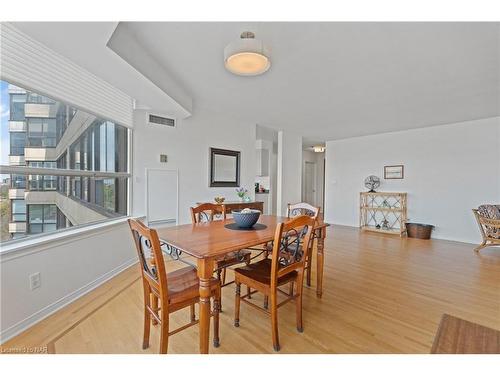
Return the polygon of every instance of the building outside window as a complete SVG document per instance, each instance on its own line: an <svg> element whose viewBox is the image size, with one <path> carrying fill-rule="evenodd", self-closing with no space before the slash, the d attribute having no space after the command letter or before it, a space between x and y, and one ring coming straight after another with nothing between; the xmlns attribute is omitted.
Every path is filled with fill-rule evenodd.
<svg viewBox="0 0 500 375"><path fill-rule="evenodd" d="M126 172L128 151L127 146L128 130L124 127L108 121L96 120L79 138L70 148L70 169L74 169L111 172ZM101 207L108 211L125 215L127 204L127 181L123 179L102 179L71 177L71 196Z"/></svg>
<svg viewBox="0 0 500 375"><path fill-rule="evenodd" d="M16 189L2 197L2 241L21 238L32 235L55 231L59 229L112 219L128 214L128 144L129 130L125 127L108 120L101 119L83 111L35 92L0 81L2 85L9 88L2 91L2 102L10 104L10 114L6 121L16 122L9 125L10 133L10 155L19 157L10 160L12 173L9 178L5 178L4 184L7 189ZM63 134L71 129L72 134L79 134L77 138L68 139ZM81 175L68 174L67 169L81 171ZM26 168L37 168L36 174L32 169L29 174ZM88 118L96 119L89 123Z"/></svg>

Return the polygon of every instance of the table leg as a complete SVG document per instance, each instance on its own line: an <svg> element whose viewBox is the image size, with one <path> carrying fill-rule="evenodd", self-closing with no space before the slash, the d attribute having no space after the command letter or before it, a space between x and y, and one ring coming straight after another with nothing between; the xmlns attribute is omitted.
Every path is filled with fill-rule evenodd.
<svg viewBox="0 0 500 375"><path fill-rule="evenodd" d="M199 350L201 354L208 354L209 342L210 320L210 313L211 309L210 302L211 297L210 280L212 276L214 263L212 259L198 259L197 266L198 266L199 288L200 299L199 308Z"/></svg>
<svg viewBox="0 0 500 375"><path fill-rule="evenodd" d="M322 296L323 271L324 263L324 242L326 235L326 228L322 228L319 235L317 239L317 282L316 291L317 297L321 298Z"/></svg>

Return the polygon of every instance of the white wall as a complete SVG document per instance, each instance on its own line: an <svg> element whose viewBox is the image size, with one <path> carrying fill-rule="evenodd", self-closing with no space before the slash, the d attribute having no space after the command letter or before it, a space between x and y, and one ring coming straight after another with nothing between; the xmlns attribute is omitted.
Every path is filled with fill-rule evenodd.
<svg viewBox="0 0 500 375"><path fill-rule="evenodd" d="M4 342L50 314L84 294L136 262L137 258L127 221L122 223L84 233L76 234L66 238L43 244L37 244L12 253L0 253L0 292L1 296L0 317L0 342ZM41 280L41 287L33 290L30 289L29 275L40 272Z"/></svg>
<svg viewBox="0 0 500 375"><path fill-rule="evenodd" d="M471 209L483 203L500 203L500 117L492 118L400 132L389 133L327 142L326 159L326 222L357 227L359 218L359 192L365 190L363 182L368 175L374 174L381 178L380 191L397 191L408 192L408 216L410 221L428 223L437 226L432 237L475 243L479 241L480 237ZM402 180L383 180L383 166L403 163L406 177Z"/></svg>
<svg viewBox="0 0 500 375"><path fill-rule="evenodd" d="M179 171L179 223L190 223L189 207L201 201L212 201L215 196L225 196L227 201L234 201L238 199L234 188L209 188L209 148L213 147L241 151L241 163L240 186L247 188L249 197L254 198L255 162L255 124L245 123L204 110L199 108L192 117L179 121L176 128L157 125L147 123L148 115L146 111L136 110L134 116L134 144L133 171L134 175L133 194L133 209L134 215L145 215L145 174L146 168L162 168ZM168 154L168 163L160 163L159 154Z"/></svg>
<svg viewBox="0 0 500 375"><path fill-rule="evenodd" d="M279 131L278 136L277 178L277 214L285 216L288 203L293 203L300 202L301 198L302 182L302 136L292 132L284 131Z"/></svg>
<svg viewBox="0 0 500 375"><path fill-rule="evenodd" d="M325 158L325 153L316 153L312 151L308 150L304 150L302 156L303 160L302 169L302 200L304 200L305 180L305 165L306 161L308 162L315 163L315 167L316 171L315 173L316 179L315 184L315 205L320 207L321 210L323 210L323 201L324 179L324 168L323 166Z"/></svg>

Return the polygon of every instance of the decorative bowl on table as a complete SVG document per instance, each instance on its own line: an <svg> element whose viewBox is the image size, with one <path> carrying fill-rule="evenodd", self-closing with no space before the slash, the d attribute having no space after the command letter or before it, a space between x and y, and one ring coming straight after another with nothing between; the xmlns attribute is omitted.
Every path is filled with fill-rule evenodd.
<svg viewBox="0 0 500 375"><path fill-rule="evenodd" d="M221 204L225 201L225 197L219 196L215 197L214 196L214 200L217 204Z"/></svg>
<svg viewBox="0 0 500 375"><path fill-rule="evenodd" d="M246 208L240 211L236 210L232 211L234 221L238 227L243 228L250 228L254 226L257 222L259 218L261 213L259 210L251 209Z"/></svg>

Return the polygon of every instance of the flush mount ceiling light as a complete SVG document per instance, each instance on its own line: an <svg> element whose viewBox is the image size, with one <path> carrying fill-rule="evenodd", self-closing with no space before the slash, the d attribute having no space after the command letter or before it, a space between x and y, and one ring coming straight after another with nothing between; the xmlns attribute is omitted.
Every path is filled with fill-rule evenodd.
<svg viewBox="0 0 500 375"><path fill-rule="evenodd" d="M245 76L254 76L262 74L268 70L271 64L268 51L260 40L255 39L255 34L251 32L247 31L242 33L239 40L229 44L224 50L224 61L226 69L235 74Z"/></svg>
<svg viewBox="0 0 500 375"><path fill-rule="evenodd" d="M325 151L325 146L324 146L316 145L318 146L313 146L313 151L317 153L321 153Z"/></svg>

